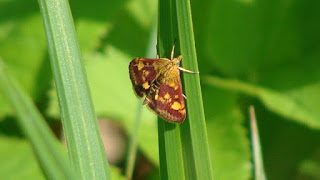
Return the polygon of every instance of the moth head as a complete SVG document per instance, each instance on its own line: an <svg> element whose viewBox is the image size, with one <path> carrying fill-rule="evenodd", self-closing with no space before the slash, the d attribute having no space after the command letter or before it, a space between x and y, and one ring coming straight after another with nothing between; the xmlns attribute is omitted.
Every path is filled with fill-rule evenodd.
<svg viewBox="0 0 320 180"><path fill-rule="evenodd" d="M178 65L179 65L181 60L182 60L182 55L178 56L177 58L175 58L172 60L173 64Z"/></svg>

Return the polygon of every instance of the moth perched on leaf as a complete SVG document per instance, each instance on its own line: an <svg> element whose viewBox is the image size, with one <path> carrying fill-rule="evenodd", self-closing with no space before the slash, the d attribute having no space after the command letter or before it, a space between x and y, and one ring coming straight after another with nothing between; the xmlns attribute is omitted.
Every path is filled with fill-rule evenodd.
<svg viewBox="0 0 320 180"><path fill-rule="evenodd" d="M148 58L136 58L131 61L129 65L129 71L131 80L133 85L134 91L138 98L146 97L142 105L146 104L149 109L165 120L169 122L176 123L181 123L185 120L186 114L186 109L184 100L185 96L183 95L181 82L180 75L180 70L185 72L192 73L197 73L185 69L179 66L180 62L182 59L181 55L176 58L173 58L174 54L174 47L171 54L171 59L163 58L150 59Z"/></svg>

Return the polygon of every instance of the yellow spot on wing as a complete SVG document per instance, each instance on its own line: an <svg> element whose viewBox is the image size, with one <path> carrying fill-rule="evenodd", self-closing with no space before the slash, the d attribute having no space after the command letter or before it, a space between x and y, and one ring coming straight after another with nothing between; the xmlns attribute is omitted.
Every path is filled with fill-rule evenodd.
<svg viewBox="0 0 320 180"><path fill-rule="evenodd" d="M178 87L176 83L174 82L172 82L168 84L169 86L174 88L176 91L178 88Z"/></svg>
<svg viewBox="0 0 320 180"><path fill-rule="evenodd" d="M174 82L170 82L168 85L171 87L174 87L176 84Z"/></svg>
<svg viewBox="0 0 320 180"><path fill-rule="evenodd" d="M148 82L146 82L142 85L144 89L149 89L150 86Z"/></svg>
<svg viewBox="0 0 320 180"><path fill-rule="evenodd" d="M159 98L160 102L165 103L166 102L164 98L161 97Z"/></svg>
<svg viewBox="0 0 320 180"><path fill-rule="evenodd" d="M140 71L144 66L143 62L141 60L138 65L138 70Z"/></svg>
<svg viewBox="0 0 320 180"><path fill-rule="evenodd" d="M167 92L164 97L165 99L169 99L170 97L170 96Z"/></svg>
<svg viewBox="0 0 320 180"><path fill-rule="evenodd" d="M171 108L175 110L178 110L182 108L181 104L180 103L175 101L172 105Z"/></svg>
<svg viewBox="0 0 320 180"><path fill-rule="evenodd" d="M159 97L157 93L155 96L155 100L158 100L158 96Z"/></svg>
<svg viewBox="0 0 320 180"><path fill-rule="evenodd" d="M184 115L186 114L186 110L184 108L183 110L179 110L179 114L180 113Z"/></svg>
<svg viewBox="0 0 320 180"><path fill-rule="evenodd" d="M179 96L177 95L175 95L175 99L178 99Z"/></svg>
<svg viewBox="0 0 320 180"><path fill-rule="evenodd" d="M151 72L148 71L143 72L145 73L145 76L149 76L147 75Z"/></svg>

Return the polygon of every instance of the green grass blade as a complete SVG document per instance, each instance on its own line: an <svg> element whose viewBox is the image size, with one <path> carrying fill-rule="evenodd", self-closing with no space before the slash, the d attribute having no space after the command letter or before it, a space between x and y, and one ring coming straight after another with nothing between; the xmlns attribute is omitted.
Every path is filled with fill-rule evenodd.
<svg viewBox="0 0 320 180"><path fill-rule="evenodd" d="M209 150L202 99L199 76L195 74L191 74L183 73L184 85L185 93L188 98L186 101L187 107L187 117L184 123L177 125L164 122L159 119L159 138L160 166L161 178L174 179L212 179L213 174L211 164ZM185 67L194 71L198 70L191 16L190 1L161 0L159 4L158 50L161 57L169 57L174 42L176 47L175 55L180 54L180 47L183 58L182 63Z"/></svg>
<svg viewBox="0 0 320 180"><path fill-rule="evenodd" d="M126 163L126 178L128 179L132 179L132 175L133 175L136 158L137 152L139 135L139 131L141 126L142 110L143 106L142 104L144 99L143 98L136 101L138 102L137 106L136 115L133 129L130 139L129 145L127 158ZM150 40L148 47L148 50L146 54L146 57L152 57L156 52L154 45L156 40L155 36L156 34L156 28L157 26L155 24L153 32L151 33Z"/></svg>
<svg viewBox="0 0 320 180"><path fill-rule="evenodd" d="M212 165L210 159L209 145L207 136L205 119L201 92L200 79L198 74L193 74L183 73L184 81L185 93L187 97L187 117L186 122L181 125L182 146L184 151L184 157L187 157L185 164L186 172L188 179L197 179L202 180L209 179L213 179ZM177 18L180 42L180 47L183 58L182 63L184 68L194 71L198 71L197 57L196 53L193 29L192 16L190 4L190 0L176 0L176 4Z"/></svg>
<svg viewBox="0 0 320 180"><path fill-rule="evenodd" d="M64 153L63 148L61 145L51 132L50 128L48 126L43 118L37 110L30 97L27 96L23 91L9 76L6 72L0 59L0 86L3 90L4 94L8 99L12 106L15 110L18 118L17 119L18 123L26 136L29 140L38 159L44 172L48 179L77 179L75 174L71 168L70 163L65 152Z"/></svg>
<svg viewBox="0 0 320 180"><path fill-rule="evenodd" d="M83 179L110 179L110 175L105 153L100 136L99 130L93 105L83 61L79 46L69 5L67 0L39 0L40 9L42 14L47 38L50 56L51 64L59 98L59 103L62 116L62 121L66 136L68 146L68 150L72 164L80 173Z"/></svg>
<svg viewBox="0 0 320 180"><path fill-rule="evenodd" d="M265 175L263 163L262 153L261 150L259 134L254 108L253 106L250 106L249 110L250 118L251 135L251 139L252 145L254 168L254 174L255 180L265 180L267 179Z"/></svg>
<svg viewBox="0 0 320 180"><path fill-rule="evenodd" d="M142 109L142 105L143 99L141 99L136 102L138 102L136 118L134 123L134 127L131 135L130 136L130 141L128 151L128 155L126 161L126 178L128 179L132 179L136 157L137 152L137 148L138 142L137 143L139 129L140 125Z"/></svg>
<svg viewBox="0 0 320 180"><path fill-rule="evenodd" d="M161 179L178 179L182 180L185 179L183 157L181 142L180 131L179 125L173 124L166 122L160 118L158 118L158 129L159 147L160 169L160 175ZM173 37L178 37L176 33L175 15L175 10L172 4L173 1L169 0L160 0L158 8L159 8L158 31L158 52L161 57L165 57L170 58L170 55L175 38Z"/></svg>

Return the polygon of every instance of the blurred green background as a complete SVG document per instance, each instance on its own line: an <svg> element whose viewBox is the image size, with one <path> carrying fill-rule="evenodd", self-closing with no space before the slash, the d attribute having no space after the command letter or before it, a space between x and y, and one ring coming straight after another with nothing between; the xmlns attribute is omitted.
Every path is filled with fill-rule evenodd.
<svg viewBox="0 0 320 180"><path fill-rule="evenodd" d="M320 179L320 147L318 143L320 139L320 22L320 1L306 0L207 0L191 2L197 53L202 85L203 97L215 180L241 180L252 179L252 163L248 114L248 105L254 105L258 122L266 174L268 179L313 180ZM109 160L113 167L111 171L115 179L124 179L123 172L128 141L133 128L134 120L139 103L132 90L128 72L128 64L134 57L155 57L157 14L157 0L128 0L98 1L70 0L71 7L80 45L85 63L96 112L99 118ZM37 2L33 0L1 0L0 5L0 56L11 74L31 97L58 137L62 139L59 108L52 76L43 25ZM0 177L6 179L44 179L29 144L15 123L15 115L0 92ZM134 179L159 179L158 141L156 116L143 108L141 126L139 132L139 148Z"/></svg>

